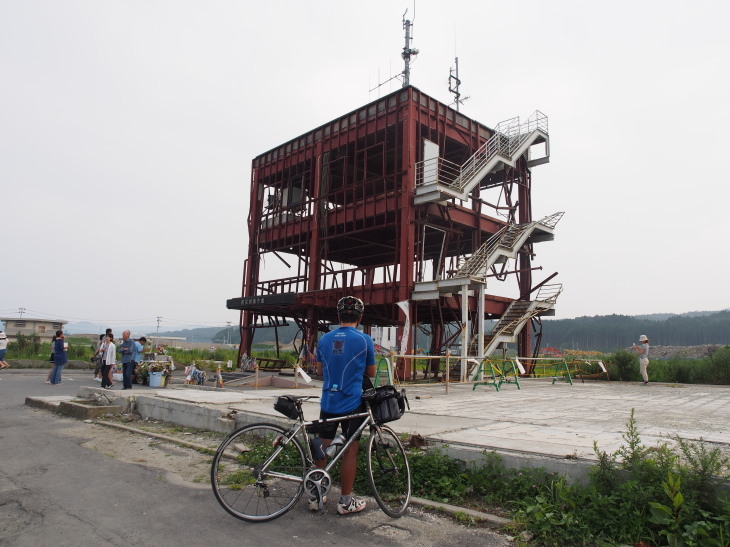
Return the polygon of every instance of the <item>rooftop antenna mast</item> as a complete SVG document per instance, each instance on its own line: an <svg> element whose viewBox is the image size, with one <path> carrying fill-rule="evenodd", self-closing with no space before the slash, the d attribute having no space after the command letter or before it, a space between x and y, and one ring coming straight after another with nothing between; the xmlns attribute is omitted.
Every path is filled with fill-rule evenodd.
<svg viewBox="0 0 730 547"><path fill-rule="evenodd" d="M459 111L460 105L470 98L468 96L461 99L461 93L459 92L459 88L461 81L459 78L459 74L458 57L455 57L455 68L450 68L449 85L449 92L453 93L455 97L454 103L456 106L456 110Z"/></svg>
<svg viewBox="0 0 730 547"><path fill-rule="evenodd" d="M403 15L403 27L405 31L405 44L401 55L404 60L405 66L403 73L403 88L410 86L410 62L412 56L416 56L419 52L418 50L410 47L412 39L412 27L413 25L412 21L405 18L408 10L406 10Z"/></svg>

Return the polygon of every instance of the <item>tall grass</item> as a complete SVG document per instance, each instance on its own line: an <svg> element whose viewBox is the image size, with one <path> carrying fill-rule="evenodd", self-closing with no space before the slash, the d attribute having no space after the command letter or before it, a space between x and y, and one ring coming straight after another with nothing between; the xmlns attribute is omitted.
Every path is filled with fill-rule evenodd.
<svg viewBox="0 0 730 547"><path fill-rule="evenodd" d="M666 360L652 359L648 368L649 380L655 382L694 384L705 384L730 385L730 346L718 350L710 357L697 359L675 358ZM638 357L630 352L622 350L611 355L605 356L604 360L611 379L622 381L641 381Z"/></svg>

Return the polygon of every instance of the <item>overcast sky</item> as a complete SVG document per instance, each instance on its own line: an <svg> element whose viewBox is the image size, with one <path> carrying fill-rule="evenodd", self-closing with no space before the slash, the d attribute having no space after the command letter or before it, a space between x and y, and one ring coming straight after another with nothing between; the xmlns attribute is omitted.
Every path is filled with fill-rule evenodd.
<svg viewBox="0 0 730 547"><path fill-rule="evenodd" d="M161 330L177 326L237 324L238 314L225 309L226 299L240 295L247 236L245 229L252 157L400 87L398 79L371 92L378 82L402 71L403 11L413 18L413 1L213 1L0 0L0 316L39 316L121 327L153 324L161 317ZM413 46L421 51L412 66L411 84L449 104L448 72L458 54L463 94L469 96L461 112L488 125L539 109L549 117L552 161L533 170L533 217L566 211L552 242L537 245L538 280L557 270L565 289L558 302L557 317L719 310L730 307L726 278L730 269L727 158L730 121L730 3L714 1L518 1L417 1Z"/></svg>

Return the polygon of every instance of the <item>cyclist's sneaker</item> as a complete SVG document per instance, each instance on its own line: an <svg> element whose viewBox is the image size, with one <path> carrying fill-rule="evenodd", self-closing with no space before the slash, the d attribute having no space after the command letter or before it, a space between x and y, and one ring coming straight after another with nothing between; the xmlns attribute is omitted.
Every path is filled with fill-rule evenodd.
<svg viewBox="0 0 730 547"><path fill-rule="evenodd" d="M358 499L353 496L348 503L338 503L337 508L337 514L342 515L359 512L365 509L366 505L366 501Z"/></svg>
<svg viewBox="0 0 730 547"><path fill-rule="evenodd" d="M315 498L310 498L309 501L309 509L313 511L318 511L319 509L319 503L317 499ZM327 500L327 496L325 495L322 500L323 504L326 504Z"/></svg>

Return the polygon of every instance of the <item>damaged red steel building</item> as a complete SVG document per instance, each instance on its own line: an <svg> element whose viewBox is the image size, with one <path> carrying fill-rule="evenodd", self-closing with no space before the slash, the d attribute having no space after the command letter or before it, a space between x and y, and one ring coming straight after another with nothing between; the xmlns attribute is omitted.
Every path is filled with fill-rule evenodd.
<svg viewBox="0 0 730 547"><path fill-rule="evenodd" d="M400 346L408 353L415 349L415 332L427 333L432 355L479 335L479 319L500 319L514 301L525 301L550 278L533 285L533 243L552 239L552 229L560 216L541 223L532 220L531 168L549 160L547 118L538 111L522 124L516 117L492 129L429 96L411 85L378 99L253 158L248 223L249 242L241 296L228 300L227 308L241 310L241 351L250 353L255 329L281 325L292 319L300 327L301 341L313 349L319 335L337 321L335 307L339 298L351 294L363 300L367 308L362 323L367 332L374 326L396 326L399 341L407 320L409 336ZM530 225L534 227L516 243L512 255L483 260L464 275L467 262L502 237L510 227ZM550 313L549 306L527 318L517 337L519 355L531 354L536 323L540 315ZM514 297L495 296L485 289L488 283L509 283L514 289ZM401 367L400 376L411 374Z"/></svg>

